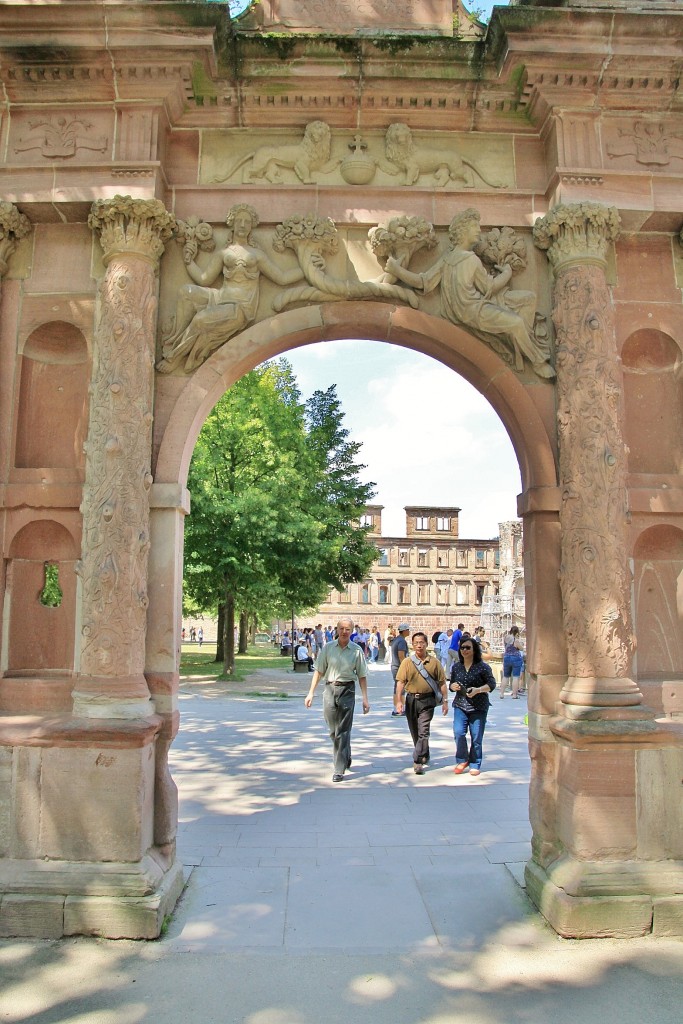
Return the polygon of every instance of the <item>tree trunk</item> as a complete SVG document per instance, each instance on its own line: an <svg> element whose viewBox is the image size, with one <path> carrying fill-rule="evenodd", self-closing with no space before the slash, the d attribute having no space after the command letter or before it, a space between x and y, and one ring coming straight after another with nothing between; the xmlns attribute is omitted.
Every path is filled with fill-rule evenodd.
<svg viewBox="0 0 683 1024"><path fill-rule="evenodd" d="M221 601L218 605L217 638L217 648L216 652L215 663L223 663L225 655L224 631L225 615L225 604Z"/></svg>
<svg viewBox="0 0 683 1024"><path fill-rule="evenodd" d="M235 624L235 603L234 594L226 592L224 627L224 673L227 677L234 672L235 660L234 628Z"/></svg>
<svg viewBox="0 0 683 1024"><path fill-rule="evenodd" d="M248 613L245 611L241 611L239 618L239 644L238 653L243 654L247 654L248 622Z"/></svg>
<svg viewBox="0 0 683 1024"><path fill-rule="evenodd" d="M249 638L252 645L254 645L256 641L256 634L258 627L258 623L256 614L255 613L251 615L250 621Z"/></svg>

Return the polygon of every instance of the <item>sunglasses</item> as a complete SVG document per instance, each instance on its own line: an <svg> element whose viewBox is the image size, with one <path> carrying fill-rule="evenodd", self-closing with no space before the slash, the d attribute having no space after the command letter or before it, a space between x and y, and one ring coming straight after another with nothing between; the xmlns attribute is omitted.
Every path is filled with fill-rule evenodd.
<svg viewBox="0 0 683 1024"><path fill-rule="evenodd" d="M460 650L471 650L473 649L471 645L460 645Z"/></svg>

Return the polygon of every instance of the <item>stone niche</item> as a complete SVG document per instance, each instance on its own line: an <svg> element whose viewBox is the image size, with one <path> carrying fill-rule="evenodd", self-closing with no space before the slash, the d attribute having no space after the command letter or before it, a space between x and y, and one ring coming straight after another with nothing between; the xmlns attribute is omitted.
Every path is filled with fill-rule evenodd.
<svg viewBox="0 0 683 1024"><path fill-rule="evenodd" d="M347 34L379 33L396 33L453 35L454 15L461 6L457 0L333 0L264 0L246 16L257 18L261 26L268 29L277 28L284 31Z"/></svg>

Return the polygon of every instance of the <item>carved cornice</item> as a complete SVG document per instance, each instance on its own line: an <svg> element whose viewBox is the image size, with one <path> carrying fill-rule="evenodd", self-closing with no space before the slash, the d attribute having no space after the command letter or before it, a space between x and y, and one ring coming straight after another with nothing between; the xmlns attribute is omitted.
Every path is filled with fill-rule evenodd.
<svg viewBox="0 0 683 1024"><path fill-rule="evenodd" d="M544 217L536 221L533 230L534 242L539 249L547 251L549 261L556 272L565 266L578 263L605 265L609 244L615 241L619 234L620 219L616 208L589 201L558 205Z"/></svg>
<svg viewBox="0 0 683 1024"><path fill-rule="evenodd" d="M137 256L156 264L164 251L164 244L171 236L176 227L176 219L164 206L160 200L146 200L117 195L112 199L94 201L88 220L89 227L100 232L100 239L104 252L104 263L108 263L115 255L126 253Z"/></svg>
<svg viewBox="0 0 683 1024"><path fill-rule="evenodd" d="M29 234L31 229L31 223L28 218L17 209L10 201L0 200L0 279L7 273L9 259L15 250L17 241Z"/></svg>

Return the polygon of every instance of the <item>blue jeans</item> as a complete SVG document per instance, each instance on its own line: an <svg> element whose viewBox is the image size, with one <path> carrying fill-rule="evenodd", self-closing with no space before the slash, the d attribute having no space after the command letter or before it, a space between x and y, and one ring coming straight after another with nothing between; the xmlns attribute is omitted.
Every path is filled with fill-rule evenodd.
<svg viewBox="0 0 683 1024"><path fill-rule="evenodd" d="M487 712L477 711L468 713L455 706L454 711L453 729L456 747L456 763L469 762L471 768L481 769L482 757L482 742L486 724ZM469 751L467 738L468 730L470 735Z"/></svg>
<svg viewBox="0 0 683 1024"><path fill-rule="evenodd" d="M516 655L504 655L503 662L503 678L507 680L510 676L519 678L521 674L523 663L523 658L521 653Z"/></svg>

